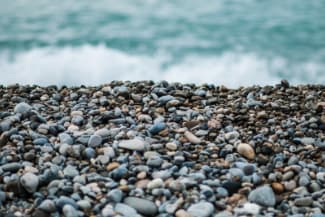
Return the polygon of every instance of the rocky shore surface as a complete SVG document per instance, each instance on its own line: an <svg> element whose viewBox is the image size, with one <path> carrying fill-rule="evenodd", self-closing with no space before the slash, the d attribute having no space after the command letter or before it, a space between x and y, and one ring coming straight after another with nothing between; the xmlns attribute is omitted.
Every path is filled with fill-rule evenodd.
<svg viewBox="0 0 325 217"><path fill-rule="evenodd" d="M62 216L70 217L93 216L109 217L114 216L135 217L139 216L180 217L274 216L302 216L325 217L325 86L319 85L291 86L286 80L275 86L257 86L229 89L223 86L201 85L146 81L133 83L116 81L96 87L45 87L12 85L0 88L0 216L31 216L35 217Z"/></svg>

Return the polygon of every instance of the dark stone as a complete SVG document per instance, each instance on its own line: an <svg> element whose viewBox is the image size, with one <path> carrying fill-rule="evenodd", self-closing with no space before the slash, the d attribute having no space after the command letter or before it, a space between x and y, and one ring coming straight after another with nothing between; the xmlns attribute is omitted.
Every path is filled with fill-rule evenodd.
<svg viewBox="0 0 325 217"><path fill-rule="evenodd" d="M227 190L230 196L235 193L237 193L241 186L241 183L233 181L227 181L223 183L222 186L224 188Z"/></svg>

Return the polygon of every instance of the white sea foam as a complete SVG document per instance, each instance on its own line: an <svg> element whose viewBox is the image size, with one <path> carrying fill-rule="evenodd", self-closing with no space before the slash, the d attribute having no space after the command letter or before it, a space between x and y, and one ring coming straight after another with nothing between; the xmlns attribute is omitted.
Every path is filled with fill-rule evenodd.
<svg viewBox="0 0 325 217"><path fill-rule="evenodd" d="M295 78L290 80L292 83L325 83L325 73L321 73L324 65L312 62L300 63L296 65L292 66L283 58L276 58L270 59L262 58L253 53L243 53L229 52L216 56L189 56L178 62L165 66L169 55L159 54L153 56L137 55L132 55L121 51L108 48L104 46L86 46L74 48L70 47L62 48L37 48L13 55L4 52L0 53L0 83L5 84L11 84L15 83L48 85L52 84L63 85L78 85L82 84L89 85L96 85L108 82L114 80L128 80L132 81L143 80L164 80L191 83L207 83L222 84L230 87L234 87L257 84L263 85L277 83L282 79L280 75ZM287 75L284 73L297 73L294 75Z"/></svg>

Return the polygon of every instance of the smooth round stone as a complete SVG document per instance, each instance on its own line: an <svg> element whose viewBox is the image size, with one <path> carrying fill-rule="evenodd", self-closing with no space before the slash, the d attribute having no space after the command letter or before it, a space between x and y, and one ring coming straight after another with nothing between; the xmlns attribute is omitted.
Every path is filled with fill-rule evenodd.
<svg viewBox="0 0 325 217"><path fill-rule="evenodd" d="M128 205L121 203L117 203L115 207L115 212L123 215L124 216L137 216L138 214L136 210L132 207Z"/></svg>
<svg viewBox="0 0 325 217"><path fill-rule="evenodd" d="M158 101L160 102L158 103L165 104L170 101L175 99L176 98L170 95L165 95L160 97L159 97Z"/></svg>
<svg viewBox="0 0 325 217"><path fill-rule="evenodd" d="M1 203L6 201L6 193L0 190L0 204L1 204ZM1 206L1 205L0 205L0 206Z"/></svg>
<svg viewBox="0 0 325 217"><path fill-rule="evenodd" d="M178 217L192 217L188 212L182 209L181 209L177 211L176 210L175 216Z"/></svg>
<svg viewBox="0 0 325 217"><path fill-rule="evenodd" d="M255 166L251 164L248 164L244 166L242 170L243 170L244 174L247 176L252 175L255 171Z"/></svg>
<svg viewBox="0 0 325 217"><path fill-rule="evenodd" d="M79 171L77 170L75 166L68 165L63 171L65 177L74 178L74 177L79 175Z"/></svg>
<svg viewBox="0 0 325 217"><path fill-rule="evenodd" d="M37 190L39 183L39 177L32 173L28 172L21 177L20 182L27 192L28 191L29 193L33 193Z"/></svg>
<svg viewBox="0 0 325 217"><path fill-rule="evenodd" d="M147 165L153 167L158 167L163 163L163 159L159 156L152 156L151 158L147 160Z"/></svg>
<svg viewBox="0 0 325 217"><path fill-rule="evenodd" d="M156 178L158 179L155 179L151 181L147 184L147 188L150 189L152 189L164 187L164 183L162 179L160 178Z"/></svg>
<svg viewBox="0 0 325 217"><path fill-rule="evenodd" d="M33 141L34 146L35 145L40 145L41 146L47 143L48 143L48 139L43 137L35 139Z"/></svg>
<svg viewBox="0 0 325 217"><path fill-rule="evenodd" d="M165 123L161 122L155 124L149 128L149 132L154 135L159 133L160 131L164 130L167 126Z"/></svg>
<svg viewBox="0 0 325 217"><path fill-rule="evenodd" d="M14 111L16 113L24 114L30 111L32 108L30 105L24 102L20 102L22 103L19 103L15 106Z"/></svg>
<svg viewBox="0 0 325 217"><path fill-rule="evenodd" d="M123 194L121 190L119 189L114 189L110 191L107 195L107 197L109 200L114 202L117 203L121 202Z"/></svg>
<svg viewBox="0 0 325 217"><path fill-rule="evenodd" d="M89 159L94 158L96 156L96 152L93 148L89 147L87 147L84 151L83 153L86 158Z"/></svg>
<svg viewBox="0 0 325 217"><path fill-rule="evenodd" d="M110 132L107 128L103 128L98 130L93 134L100 136L104 138L110 136Z"/></svg>
<svg viewBox="0 0 325 217"><path fill-rule="evenodd" d="M55 203L51 200L47 199L45 200L40 204L38 208L49 213L55 212L56 210L56 208Z"/></svg>
<svg viewBox="0 0 325 217"><path fill-rule="evenodd" d="M0 169L1 167L3 171L8 172L16 172L23 166L19 163L14 162L12 163L8 163L1 166Z"/></svg>
<svg viewBox="0 0 325 217"><path fill-rule="evenodd" d="M88 210L92 208L90 207L92 207L90 202L87 200L79 200L77 203L77 204L80 208L84 210Z"/></svg>
<svg viewBox="0 0 325 217"><path fill-rule="evenodd" d="M170 142L166 144L166 148L171 151L173 151L177 150L178 147L177 144Z"/></svg>
<svg viewBox="0 0 325 217"><path fill-rule="evenodd" d="M60 145L59 149L59 153L63 155L64 156L66 156L72 148L72 146L66 143L64 143Z"/></svg>
<svg viewBox="0 0 325 217"><path fill-rule="evenodd" d="M142 214L145 216L155 216L158 211L157 206L151 201L145 199L134 197L128 197L124 199L124 203L132 207L137 210L140 214Z"/></svg>
<svg viewBox="0 0 325 217"><path fill-rule="evenodd" d="M76 125L79 126L81 126L83 124L84 118L82 116L76 115L78 116L73 116L71 122Z"/></svg>
<svg viewBox="0 0 325 217"><path fill-rule="evenodd" d="M304 198L299 198L295 199L294 204L297 206L310 206L312 205L314 200L313 201L312 197L302 197Z"/></svg>
<svg viewBox="0 0 325 217"><path fill-rule="evenodd" d="M119 166L119 167L113 170L111 174L111 175L113 179L118 180L122 178L128 174L128 169L124 166Z"/></svg>
<svg viewBox="0 0 325 217"><path fill-rule="evenodd" d="M235 193L237 193L241 186L241 183L240 182L232 181L227 181L223 183L222 186L224 188L228 191L229 195L231 195Z"/></svg>
<svg viewBox="0 0 325 217"><path fill-rule="evenodd" d="M142 139L136 138L134 139L128 140L124 140L120 141L118 147L119 145L119 148L135 151L143 151L145 148L145 143Z"/></svg>
<svg viewBox="0 0 325 217"><path fill-rule="evenodd" d="M69 134L65 133L60 133L59 136L60 143L65 143L71 145L73 144L73 140L71 136Z"/></svg>
<svg viewBox="0 0 325 217"><path fill-rule="evenodd" d="M237 152L241 155L250 160L253 160L255 157L255 152L254 150L249 144L245 143L240 143L237 147Z"/></svg>
<svg viewBox="0 0 325 217"><path fill-rule="evenodd" d="M200 144L202 142L200 138L199 138L189 131L186 131L184 134L184 135L188 141L194 144Z"/></svg>
<svg viewBox="0 0 325 217"><path fill-rule="evenodd" d="M229 172L231 179L235 180L239 180L237 179L241 180L244 175L242 170L238 168L232 168L228 170L230 171Z"/></svg>
<svg viewBox="0 0 325 217"><path fill-rule="evenodd" d="M246 203L241 207L236 207L234 210L236 214L240 216L245 215L251 215L256 216L260 213L261 207L258 205L254 203Z"/></svg>
<svg viewBox="0 0 325 217"><path fill-rule="evenodd" d="M304 175L300 177L299 180L299 186L305 186L309 185L310 181L310 178L308 176Z"/></svg>
<svg viewBox="0 0 325 217"><path fill-rule="evenodd" d="M76 202L72 199L66 196L60 196L60 198L55 201L56 207L60 210L66 205L68 204L74 207L74 208L78 208L78 206Z"/></svg>
<svg viewBox="0 0 325 217"><path fill-rule="evenodd" d="M105 209L102 209L101 213L103 217L111 217L115 215L115 211L114 211L112 206L111 204L107 204L104 208Z"/></svg>
<svg viewBox="0 0 325 217"><path fill-rule="evenodd" d="M181 192L185 189L185 185L178 180L173 180L175 181L171 181L168 186L171 191L180 192Z"/></svg>
<svg viewBox="0 0 325 217"><path fill-rule="evenodd" d="M214 207L211 203L207 202L201 202L194 204L190 206L187 210L188 213L193 217L207 217L211 216L214 211Z"/></svg>
<svg viewBox="0 0 325 217"><path fill-rule="evenodd" d="M62 210L62 211L65 217L79 217L79 213L78 212L74 207L69 204L65 204Z"/></svg>
<svg viewBox="0 0 325 217"><path fill-rule="evenodd" d="M275 194L274 193L271 187L267 186L261 186L263 187L259 187L249 193L248 200L253 203L255 203L264 206L274 206L276 202Z"/></svg>
<svg viewBox="0 0 325 217"><path fill-rule="evenodd" d="M92 135L89 139L88 144L89 146L94 148L100 145L101 145L102 141L102 137L98 135Z"/></svg>
<svg viewBox="0 0 325 217"><path fill-rule="evenodd" d="M157 152L153 151L146 151L143 156L144 156L145 159L148 159L155 156L159 156L161 155Z"/></svg>

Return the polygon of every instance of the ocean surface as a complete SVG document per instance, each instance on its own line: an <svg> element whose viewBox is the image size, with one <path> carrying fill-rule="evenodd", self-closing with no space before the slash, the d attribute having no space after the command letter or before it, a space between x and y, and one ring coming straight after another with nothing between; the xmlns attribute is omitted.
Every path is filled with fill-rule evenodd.
<svg viewBox="0 0 325 217"><path fill-rule="evenodd" d="M2 0L0 8L0 84L19 83L23 84L58 85L96 85L115 80L164 80L191 83L211 83L233 87L257 84L263 85L276 83L283 79L287 79L294 84L304 84L308 83L325 84L325 0L274 0L270 1L256 0L121 0L92 1L76 0L59 1L47 0Z"/></svg>

